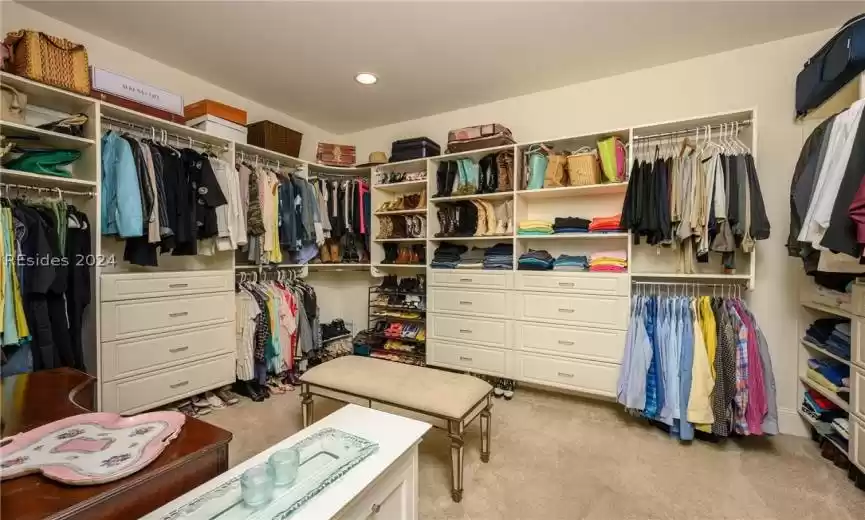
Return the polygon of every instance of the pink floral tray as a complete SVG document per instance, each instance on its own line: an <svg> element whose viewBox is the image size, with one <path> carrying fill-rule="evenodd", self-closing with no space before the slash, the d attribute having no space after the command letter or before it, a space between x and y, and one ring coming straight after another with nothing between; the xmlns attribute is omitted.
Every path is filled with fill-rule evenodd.
<svg viewBox="0 0 865 520"><path fill-rule="evenodd" d="M186 416L177 412L152 412L126 418L113 413L93 413L71 416L17 435L2 439L0 449L0 481L40 471L46 477L69 485L84 485L101 484L123 478L138 471L151 463L180 432Z"/></svg>

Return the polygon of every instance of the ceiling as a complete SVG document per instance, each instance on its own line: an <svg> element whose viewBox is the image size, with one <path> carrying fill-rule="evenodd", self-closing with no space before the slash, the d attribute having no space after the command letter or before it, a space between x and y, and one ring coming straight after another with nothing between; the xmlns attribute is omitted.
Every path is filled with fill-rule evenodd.
<svg viewBox="0 0 865 520"><path fill-rule="evenodd" d="M336 134L342 134L482 103L833 27L862 11L860 2L648 2L625 3L469 2L334 2L180 1L170 2L106 1L82 2L73 0L58 2L22 2L32 8ZM374 72L381 78L375 86L362 86L353 81L356 72Z"/></svg>

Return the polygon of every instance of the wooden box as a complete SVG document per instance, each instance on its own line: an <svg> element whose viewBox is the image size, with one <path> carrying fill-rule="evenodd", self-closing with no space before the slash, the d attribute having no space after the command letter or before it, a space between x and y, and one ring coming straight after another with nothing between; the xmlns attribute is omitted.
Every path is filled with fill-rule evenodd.
<svg viewBox="0 0 865 520"><path fill-rule="evenodd" d="M247 125L247 111L212 100L204 99L191 104L184 107L184 115L187 121L193 119L209 115L240 125Z"/></svg>
<svg viewBox="0 0 865 520"><path fill-rule="evenodd" d="M266 120L257 122L247 125L248 132L247 139L248 144L257 146L293 157L299 157L302 138L302 133L296 131Z"/></svg>
<svg viewBox="0 0 865 520"><path fill-rule="evenodd" d="M323 165L345 167L353 167L356 163L356 146L335 144L319 142L317 146L316 157L317 162Z"/></svg>

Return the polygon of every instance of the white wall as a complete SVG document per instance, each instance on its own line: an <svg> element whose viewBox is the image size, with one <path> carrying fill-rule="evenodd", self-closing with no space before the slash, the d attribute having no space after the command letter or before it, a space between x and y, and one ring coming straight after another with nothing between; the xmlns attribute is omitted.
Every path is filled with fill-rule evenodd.
<svg viewBox="0 0 865 520"><path fill-rule="evenodd" d="M303 133L301 158L313 160L317 141L333 142L333 135L310 124L250 100L196 77L135 52L19 4L8 1L0 1L0 29L3 35L14 30L29 29L41 31L86 45L90 64L137 79L182 95L186 104L206 98L222 102L246 110L249 121L270 120ZM158 23L157 18L143 23Z"/></svg>
<svg viewBox="0 0 865 520"><path fill-rule="evenodd" d="M800 398L797 377L798 328L796 288L801 276L801 263L786 256L785 242L789 223L789 186L796 160L805 136L805 129L793 122L795 78L803 63L832 33L827 31L787 39L519 97L513 98L368 130L340 137L340 142L356 143L360 157L374 150L388 150L392 140L426 135L444 146L448 129L475 124L498 122L510 127L518 141L530 141L620 128L755 107L757 111L759 151L756 159L767 210L773 228L770 239L758 245L756 288L751 297L752 306L770 343L778 390L778 403L782 410L782 428L788 432L803 432L801 422L795 413Z"/></svg>

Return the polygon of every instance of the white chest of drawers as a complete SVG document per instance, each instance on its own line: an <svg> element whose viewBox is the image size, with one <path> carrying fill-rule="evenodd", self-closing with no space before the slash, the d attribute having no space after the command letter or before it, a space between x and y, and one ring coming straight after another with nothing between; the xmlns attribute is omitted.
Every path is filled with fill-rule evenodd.
<svg viewBox="0 0 865 520"><path fill-rule="evenodd" d="M629 307L629 283L627 275L593 273L513 272L441 270L431 269L429 277L429 295L427 361L430 365L485 374L610 398L615 397L615 387L624 347Z"/></svg>
<svg viewBox="0 0 865 520"><path fill-rule="evenodd" d="M236 370L235 313L232 273L228 271L185 271L178 272L105 274L101 277L100 328L100 402L102 411L130 414L144 411L233 382Z"/></svg>

